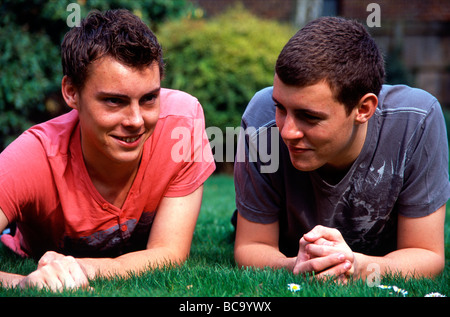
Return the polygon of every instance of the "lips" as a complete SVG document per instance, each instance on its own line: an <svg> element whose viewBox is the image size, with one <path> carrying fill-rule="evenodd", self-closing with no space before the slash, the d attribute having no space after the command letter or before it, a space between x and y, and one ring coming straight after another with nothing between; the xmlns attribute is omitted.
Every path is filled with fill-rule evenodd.
<svg viewBox="0 0 450 317"><path fill-rule="evenodd" d="M135 140L139 139L140 136L135 136L137 137L114 137L116 138L127 143L131 143L137 141Z"/></svg>
<svg viewBox="0 0 450 317"><path fill-rule="evenodd" d="M139 140L142 135L137 135L133 136L122 136L124 137L116 136L112 136L116 139L123 142L128 144L132 144L138 140Z"/></svg>
<svg viewBox="0 0 450 317"><path fill-rule="evenodd" d="M309 148L302 147L298 147L290 145L288 145L288 148L291 153L303 153L307 151L311 151L311 149Z"/></svg>

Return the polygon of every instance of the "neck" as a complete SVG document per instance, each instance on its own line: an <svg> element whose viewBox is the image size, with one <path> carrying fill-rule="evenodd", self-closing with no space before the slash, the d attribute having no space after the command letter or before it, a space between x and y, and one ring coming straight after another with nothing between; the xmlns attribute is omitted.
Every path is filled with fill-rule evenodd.
<svg viewBox="0 0 450 317"><path fill-rule="evenodd" d="M137 174L140 164L140 160L131 162L114 162L100 155L90 155L82 146L83 157L87 171L92 182L96 189L105 200L119 208L121 208L125 200Z"/></svg>

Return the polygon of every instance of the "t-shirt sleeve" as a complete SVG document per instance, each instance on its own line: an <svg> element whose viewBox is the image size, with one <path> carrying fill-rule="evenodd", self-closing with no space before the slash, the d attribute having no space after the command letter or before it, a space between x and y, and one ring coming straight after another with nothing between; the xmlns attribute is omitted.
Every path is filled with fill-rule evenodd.
<svg viewBox="0 0 450 317"><path fill-rule="evenodd" d="M170 133L172 137L180 139L171 148L171 159L181 162L180 168L173 180L171 182L165 196L170 197L178 197L188 195L194 191L205 182L215 169L215 163L211 148L205 129L205 122L202 106L197 101L195 111L195 116L189 120L189 124L184 124L180 126L175 126Z"/></svg>
<svg viewBox="0 0 450 317"><path fill-rule="evenodd" d="M262 173L261 168L265 166L259 158L252 159L252 148L256 142L256 136L246 134L239 138L237 156L241 156L240 151L245 151L245 161L236 161L234 168L234 177L236 197L236 206L239 213L246 219L253 222L266 224L278 221L281 202L280 196L277 188L273 185L271 173Z"/></svg>
<svg viewBox="0 0 450 317"><path fill-rule="evenodd" d="M244 114L241 125L241 132L238 141L236 158L234 168L234 177L236 197L236 206L239 213L246 219L253 222L268 224L279 220L279 214L283 204L280 193L284 183L277 181L282 168L278 151L279 139L279 134L274 122L274 109L271 97L271 89L264 89L256 94L250 102Z"/></svg>
<svg viewBox="0 0 450 317"><path fill-rule="evenodd" d="M33 210L37 212L41 208L43 208L45 193L52 184L52 175L45 152L39 140L31 133L27 131L20 136L7 147L0 155L0 207L10 222L22 220L24 210Z"/></svg>
<svg viewBox="0 0 450 317"><path fill-rule="evenodd" d="M450 196L450 187L448 171L448 143L445 122L441 107L437 100L433 99L434 101L427 115L418 127L409 144L405 167L404 184L398 200L399 213L404 216L409 217L422 217L431 214L447 202Z"/></svg>

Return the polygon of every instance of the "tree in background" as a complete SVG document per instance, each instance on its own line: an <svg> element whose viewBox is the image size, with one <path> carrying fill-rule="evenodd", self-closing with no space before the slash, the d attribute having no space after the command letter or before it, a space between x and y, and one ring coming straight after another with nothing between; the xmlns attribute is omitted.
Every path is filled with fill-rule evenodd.
<svg viewBox="0 0 450 317"><path fill-rule="evenodd" d="M274 67L278 55L283 47L296 30L289 25L284 25L272 20L266 20L258 18L246 11L241 4L220 15L210 19L186 19L171 21L162 25L156 34L164 50L166 69L164 86L185 91L198 98L204 109L206 120L206 125L218 127L224 131L226 127L239 127L242 114L246 106L255 93L262 88L273 85Z"/></svg>
<svg viewBox="0 0 450 317"><path fill-rule="evenodd" d="M60 44L64 35L69 29L66 22L70 11L66 11L69 3L79 3L81 11L81 18L85 17L90 10L97 9L102 11L107 9L124 8L130 10L141 18L155 31L161 23L171 18L179 18L189 15L194 9L187 0L148 0L144 1L106 0L51 1L45 0L1 0L0 5L0 151L23 131L32 125L46 120L67 111L60 95L60 83L62 76L62 70L60 58Z"/></svg>

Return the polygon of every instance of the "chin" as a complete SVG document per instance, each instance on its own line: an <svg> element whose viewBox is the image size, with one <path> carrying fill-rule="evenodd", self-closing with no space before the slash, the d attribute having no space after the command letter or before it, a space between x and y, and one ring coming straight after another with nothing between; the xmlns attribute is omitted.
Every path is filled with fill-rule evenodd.
<svg viewBox="0 0 450 317"><path fill-rule="evenodd" d="M135 151L137 152L132 151L134 152L123 153L117 154L112 156L111 159L117 163L122 164L132 163L137 161L140 160L141 155L141 151Z"/></svg>
<svg viewBox="0 0 450 317"><path fill-rule="evenodd" d="M318 164L314 164L314 163L297 160L294 160L291 156L291 162L294 167L295 168L300 171L306 172L310 172L318 169L323 165Z"/></svg>

